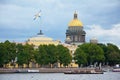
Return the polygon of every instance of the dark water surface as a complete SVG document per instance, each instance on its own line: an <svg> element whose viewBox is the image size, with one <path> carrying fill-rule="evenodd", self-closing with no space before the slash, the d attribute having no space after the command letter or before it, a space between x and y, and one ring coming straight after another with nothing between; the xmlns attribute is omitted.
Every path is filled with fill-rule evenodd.
<svg viewBox="0 0 120 80"><path fill-rule="evenodd" d="M120 72L106 72L103 74L71 74L57 73L20 73L6 74L0 74L0 80L120 80Z"/></svg>

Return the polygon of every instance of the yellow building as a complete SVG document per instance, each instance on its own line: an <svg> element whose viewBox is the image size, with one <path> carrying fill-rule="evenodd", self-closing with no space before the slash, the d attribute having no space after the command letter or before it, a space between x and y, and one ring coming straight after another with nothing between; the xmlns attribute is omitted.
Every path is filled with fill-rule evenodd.
<svg viewBox="0 0 120 80"><path fill-rule="evenodd" d="M63 46L68 48L70 53L72 56L73 58L74 56L74 54L76 50L78 47L77 45L65 44L63 44ZM76 64L74 58L72 61L68 66L69 67L78 67L78 64Z"/></svg>
<svg viewBox="0 0 120 80"><path fill-rule="evenodd" d="M27 43L29 44L33 44L36 48L40 45L50 45L51 44L56 45L60 44L60 41L58 40L53 40L52 38L48 37L47 37L44 35L43 34L41 30L40 29L40 33L39 33L35 36L28 39Z"/></svg>

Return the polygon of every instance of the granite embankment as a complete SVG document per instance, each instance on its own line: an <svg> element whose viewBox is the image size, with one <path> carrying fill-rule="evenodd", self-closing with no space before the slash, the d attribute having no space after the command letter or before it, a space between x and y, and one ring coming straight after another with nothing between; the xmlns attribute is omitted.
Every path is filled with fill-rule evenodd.
<svg viewBox="0 0 120 80"><path fill-rule="evenodd" d="M93 70L100 71L100 70L93 68L19 68L15 69L17 68L12 69L2 68L0 68L0 73L10 73L23 72L28 72L28 70L33 71L31 72L38 71L40 73L63 73L67 71L89 71Z"/></svg>

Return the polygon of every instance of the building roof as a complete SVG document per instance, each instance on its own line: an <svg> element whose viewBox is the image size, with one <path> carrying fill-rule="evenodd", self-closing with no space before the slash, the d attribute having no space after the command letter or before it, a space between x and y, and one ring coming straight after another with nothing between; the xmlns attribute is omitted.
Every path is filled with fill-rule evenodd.
<svg viewBox="0 0 120 80"><path fill-rule="evenodd" d="M28 39L27 43L30 44L32 44L36 46L37 47L40 45L51 45L49 44L57 45L61 42L57 40L53 40L52 38L48 37L47 37L44 35L43 34L41 30L40 29L40 33L39 33L35 36L32 37Z"/></svg>
<svg viewBox="0 0 120 80"><path fill-rule="evenodd" d="M79 27L83 27L83 26L82 22L78 19L78 15L76 11L75 10L73 21L72 19L68 25L70 27L74 27L78 26Z"/></svg>
<svg viewBox="0 0 120 80"><path fill-rule="evenodd" d="M70 27L77 27L75 26L83 27L83 25L81 21L77 19L74 19L71 21L70 22L68 25Z"/></svg>
<svg viewBox="0 0 120 80"><path fill-rule="evenodd" d="M30 41L34 41L32 40L39 41L53 41L53 39L45 36L46 35L39 35L29 38Z"/></svg>

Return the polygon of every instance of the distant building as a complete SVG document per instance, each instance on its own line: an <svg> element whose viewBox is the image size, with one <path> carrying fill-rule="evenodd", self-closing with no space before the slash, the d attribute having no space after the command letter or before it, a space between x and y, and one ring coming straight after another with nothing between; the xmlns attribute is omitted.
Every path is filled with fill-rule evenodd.
<svg viewBox="0 0 120 80"><path fill-rule="evenodd" d="M90 40L90 44L91 43L97 44L98 42L97 38L91 38Z"/></svg>
<svg viewBox="0 0 120 80"><path fill-rule="evenodd" d="M78 47L77 45L66 44L62 44L63 46L68 48L71 55L73 57L74 57L74 54L75 52ZM72 62L67 66L70 67L78 67L78 64L76 64L74 58L72 60Z"/></svg>
<svg viewBox="0 0 120 80"><path fill-rule="evenodd" d="M78 15L76 11L74 14L74 17L72 21L70 21L70 23L68 25L68 29L66 31L66 38L65 43L70 44L81 45L79 44L85 43L85 37L86 33L83 29L83 25L81 21L79 20L78 19Z"/></svg>
<svg viewBox="0 0 120 80"><path fill-rule="evenodd" d="M53 38L47 37L43 34L41 30L40 31L37 35L32 37L27 40L28 45L29 44L32 44L36 46L34 47L38 47L40 45L47 45L51 44L56 45L60 44L60 41L56 40L51 39Z"/></svg>

